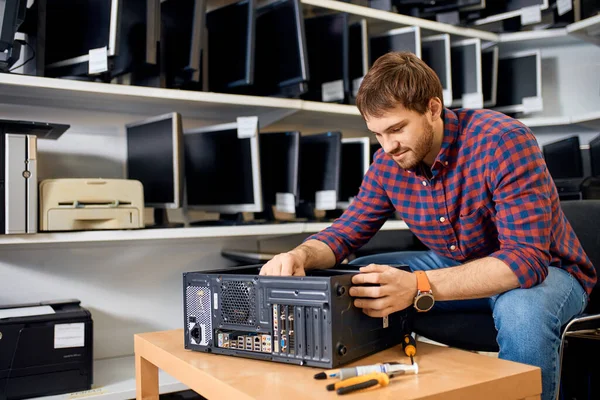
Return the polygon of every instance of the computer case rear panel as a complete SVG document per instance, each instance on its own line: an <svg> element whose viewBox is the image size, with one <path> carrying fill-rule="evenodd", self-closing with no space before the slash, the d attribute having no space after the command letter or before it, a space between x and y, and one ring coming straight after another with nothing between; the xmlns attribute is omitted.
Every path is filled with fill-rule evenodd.
<svg viewBox="0 0 600 400"><path fill-rule="evenodd" d="M386 318L371 318L353 305L354 298L348 295L354 270L337 268L328 270L311 271L307 277L287 277L259 276L259 265L211 271L189 272L183 274L184 294L184 332L185 349L324 368L331 368L345 364L400 343L404 333L410 332L407 315L408 311L395 312Z"/></svg>

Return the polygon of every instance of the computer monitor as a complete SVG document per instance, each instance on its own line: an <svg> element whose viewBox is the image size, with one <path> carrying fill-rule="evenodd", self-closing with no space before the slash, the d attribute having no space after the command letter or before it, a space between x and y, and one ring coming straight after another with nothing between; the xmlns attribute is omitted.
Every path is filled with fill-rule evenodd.
<svg viewBox="0 0 600 400"><path fill-rule="evenodd" d="M558 179L579 178L583 177L583 164L579 138L578 136L573 136L551 143L546 144L542 148L546 164L551 175L554 180Z"/></svg>
<svg viewBox="0 0 600 400"><path fill-rule="evenodd" d="M589 151L591 170L591 176L600 177L600 135L591 140L589 144Z"/></svg>
<svg viewBox="0 0 600 400"><path fill-rule="evenodd" d="M254 81L256 0L243 0L211 11L206 16L206 22L208 33L208 81L209 91L216 92L235 92L238 87L252 85Z"/></svg>
<svg viewBox="0 0 600 400"><path fill-rule="evenodd" d="M338 203L341 148L341 132L327 132L321 134L303 135L300 140L300 204L315 210L335 210Z"/></svg>
<svg viewBox="0 0 600 400"><path fill-rule="evenodd" d="M443 101L445 106L450 106L452 102L452 85L450 39L450 34L441 34L423 38L421 42L422 60L435 71L441 81L443 92Z"/></svg>
<svg viewBox="0 0 600 400"><path fill-rule="evenodd" d="M482 51L482 83L484 107L492 107L496 105L497 93L498 71L498 55L499 51L497 46Z"/></svg>
<svg viewBox="0 0 600 400"><path fill-rule="evenodd" d="M260 133L260 160L262 191L265 212L269 219L274 219L272 207L276 207L276 211L286 213L295 213L295 208L299 202L298 192L299 176L300 132L296 131L284 132Z"/></svg>
<svg viewBox="0 0 600 400"><path fill-rule="evenodd" d="M351 97L351 103L355 97L356 97L364 76L367 74L369 67L370 54L368 33L368 27L366 19L362 19L351 24L349 28L349 48L348 63Z"/></svg>
<svg viewBox="0 0 600 400"><path fill-rule="evenodd" d="M202 58L206 55L203 47L204 39L206 0L166 0L161 3L161 62L165 75L167 88L186 88L192 86L198 88L202 81Z"/></svg>
<svg viewBox="0 0 600 400"><path fill-rule="evenodd" d="M254 94L297 98L307 91L306 83L309 79L309 72L304 25L304 21L300 0L279 0L257 9L256 19L255 76Z"/></svg>
<svg viewBox="0 0 600 400"><path fill-rule="evenodd" d="M82 77L90 75L89 64L91 50L106 48L107 64L106 75L110 78L141 70L158 68L158 48L160 29L160 0L130 0L126 1L112 0L49 0L47 4L46 19L46 75L52 77L78 76Z"/></svg>
<svg viewBox="0 0 600 400"><path fill-rule="evenodd" d="M304 20L309 69L311 74L308 84L308 91L302 97L306 100L329 102L345 102L349 100L350 89L348 65L349 43L349 28L348 13L334 13L308 18Z"/></svg>
<svg viewBox="0 0 600 400"><path fill-rule="evenodd" d="M126 178L138 180L143 184L145 206L155 208L155 224L162 226L166 225L166 210L182 207L183 187L182 181L184 176L183 155L182 121L179 113L174 112L131 123L125 126L127 147Z"/></svg>
<svg viewBox="0 0 600 400"><path fill-rule="evenodd" d="M185 184L188 208L193 209L232 215L248 212L263 212L263 205L261 187L261 175L259 151L258 124L258 118L246 117L252 126L247 122L241 123L240 119L236 122L199 128L184 132L185 164L186 177Z"/></svg>
<svg viewBox="0 0 600 400"><path fill-rule="evenodd" d="M26 0L4 0L0 11L0 72L8 72L11 67L16 63L19 58L22 45L20 41L15 41L15 35L19 27L23 22L25 18L27 2Z"/></svg>
<svg viewBox="0 0 600 400"><path fill-rule="evenodd" d="M501 112L516 112L528 113L543 110L542 92L541 61L541 53L539 49L535 49L506 54L503 54L499 59L498 70L497 101L494 109Z"/></svg>
<svg viewBox="0 0 600 400"><path fill-rule="evenodd" d="M341 209L348 208L353 199L358 193L364 177L371 163L370 142L368 137L363 137L359 138L343 138L342 143L340 176L339 193L337 207Z"/></svg>
<svg viewBox="0 0 600 400"><path fill-rule="evenodd" d="M479 108L483 107L482 69L481 52L481 41L477 38L459 40L451 44L452 76L452 92L453 98L452 107Z"/></svg>
<svg viewBox="0 0 600 400"><path fill-rule="evenodd" d="M381 56L389 52L395 52L406 51L414 53L417 57L421 58L421 36L420 27L416 26L409 27L401 28L391 30L381 35L371 37L370 41L371 63L372 64Z"/></svg>
<svg viewBox="0 0 600 400"><path fill-rule="evenodd" d="M545 10L549 8L549 0L505 0L507 12L519 10L523 8L535 6L540 6L540 10Z"/></svg>

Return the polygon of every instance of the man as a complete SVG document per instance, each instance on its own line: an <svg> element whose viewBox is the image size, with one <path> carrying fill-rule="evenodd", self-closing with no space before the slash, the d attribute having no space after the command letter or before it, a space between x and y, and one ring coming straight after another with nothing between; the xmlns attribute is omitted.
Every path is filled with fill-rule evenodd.
<svg viewBox="0 0 600 400"><path fill-rule="evenodd" d="M542 369L543 399L555 398L558 382L558 350L561 326L586 307L589 294L596 282L595 270L560 208L558 195L535 138L529 129L518 121L491 110L449 110L442 105L442 87L436 73L412 53L390 53L378 59L363 80L357 98L357 105L367 125L382 146L365 176L359 193L347 211L328 228L312 236L292 251L278 255L262 267L261 275L304 275L307 269L332 267L366 243L396 210L411 230L430 250L426 252L402 252L358 258L355 263L365 265L353 279L350 295L357 297L354 304L371 317L382 317L414 305L419 311L426 312L434 302L438 309L455 309L463 307L492 309L497 331L501 358L538 366ZM408 264L413 272L402 271L385 264ZM380 286L359 286L364 283L376 283Z"/></svg>

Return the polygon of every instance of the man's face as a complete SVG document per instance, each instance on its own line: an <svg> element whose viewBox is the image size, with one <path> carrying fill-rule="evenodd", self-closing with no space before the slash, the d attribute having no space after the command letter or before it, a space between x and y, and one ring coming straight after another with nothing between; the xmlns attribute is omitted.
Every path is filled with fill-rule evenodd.
<svg viewBox="0 0 600 400"><path fill-rule="evenodd" d="M385 152L403 169L411 169L415 167L431 152L433 143L434 133L433 125L427 120L427 113L422 115L414 111L408 111L403 106L399 106L386 112L380 117L369 117L366 122L369 130L373 132Z"/></svg>

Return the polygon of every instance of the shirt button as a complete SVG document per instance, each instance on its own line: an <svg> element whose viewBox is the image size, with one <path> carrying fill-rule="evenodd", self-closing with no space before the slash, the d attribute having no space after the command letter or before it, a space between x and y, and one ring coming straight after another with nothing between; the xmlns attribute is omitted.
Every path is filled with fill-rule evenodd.
<svg viewBox="0 0 600 400"><path fill-rule="evenodd" d="M445 161L444 164L445 165L447 166L448 165L448 161Z"/></svg>
<svg viewBox="0 0 600 400"><path fill-rule="evenodd" d="M455 249L456 251L456 246L455 245L451 245L450 248L450 250L454 251Z"/></svg>
<svg viewBox="0 0 600 400"><path fill-rule="evenodd" d="M443 216L439 218L439 221L443 223L444 221L445 223L446 218L445 220L445 216L444 218Z"/></svg>
<svg viewBox="0 0 600 400"><path fill-rule="evenodd" d="M422 181L422 185L425 186L427 186L427 182L426 181Z"/></svg>

